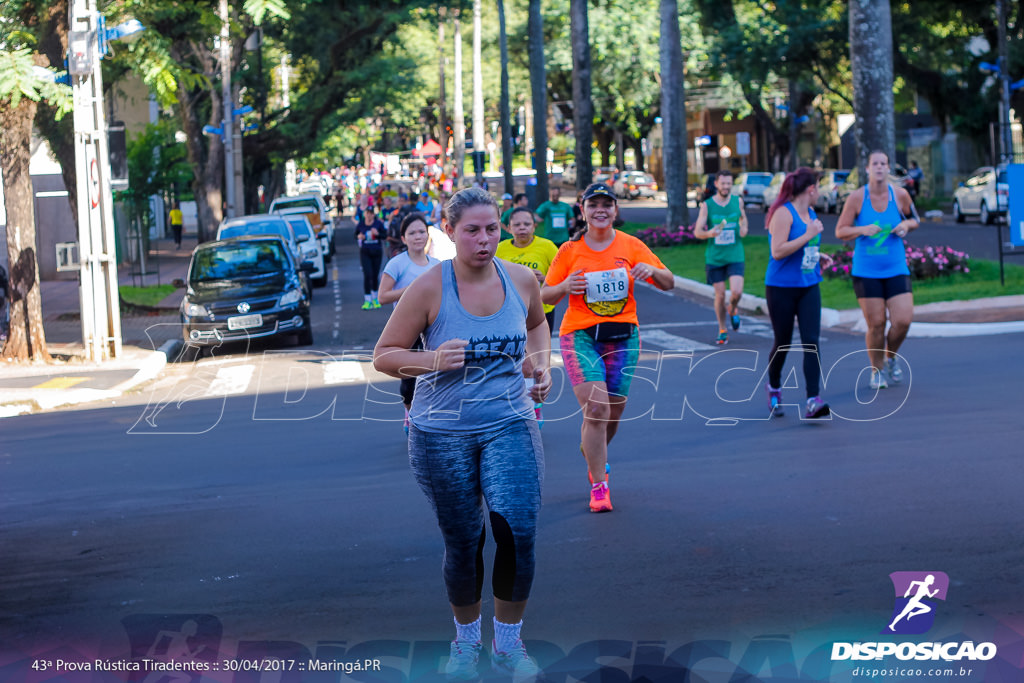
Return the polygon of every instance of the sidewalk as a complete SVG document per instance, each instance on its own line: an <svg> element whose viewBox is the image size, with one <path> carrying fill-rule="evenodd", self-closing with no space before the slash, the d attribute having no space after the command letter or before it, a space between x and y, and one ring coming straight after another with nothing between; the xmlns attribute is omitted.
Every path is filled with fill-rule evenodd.
<svg viewBox="0 0 1024 683"><path fill-rule="evenodd" d="M174 291L152 311L136 309L121 316L123 354L121 358L100 364L86 362L81 328L79 280L43 281L40 285L47 347L54 358L53 364L0 364L0 417L55 408L59 406L113 398L158 375L181 336L180 318L177 309L183 295L181 290ZM175 278L185 278L195 240L184 239L182 248L177 250L172 239L155 240L152 244L145 274L140 274L137 263L118 268L118 277L120 286L151 286L171 283Z"/></svg>

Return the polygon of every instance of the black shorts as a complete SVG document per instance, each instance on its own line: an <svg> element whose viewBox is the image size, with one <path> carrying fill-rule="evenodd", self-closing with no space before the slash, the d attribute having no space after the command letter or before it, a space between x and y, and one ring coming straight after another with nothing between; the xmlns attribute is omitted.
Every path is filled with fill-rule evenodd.
<svg viewBox="0 0 1024 683"><path fill-rule="evenodd" d="M712 285L718 282L725 282L729 277L736 276L745 276L745 262L734 262L720 266L706 265L706 279L707 283Z"/></svg>
<svg viewBox="0 0 1024 683"><path fill-rule="evenodd" d="M853 277L853 287L857 298L880 298L886 300L901 294L912 292L911 279L909 275L899 275L886 278Z"/></svg>

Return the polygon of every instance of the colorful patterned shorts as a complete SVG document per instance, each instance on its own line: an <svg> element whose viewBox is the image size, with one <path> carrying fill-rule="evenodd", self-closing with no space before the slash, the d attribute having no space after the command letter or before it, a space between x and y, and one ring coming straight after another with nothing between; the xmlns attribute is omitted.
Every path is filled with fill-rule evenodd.
<svg viewBox="0 0 1024 683"><path fill-rule="evenodd" d="M630 337L621 341L607 342L596 342L587 332L580 330L559 337L563 363L571 383L574 387L584 382L592 381L605 382L609 394L627 397L635 366L639 360L640 340L638 328L634 327Z"/></svg>

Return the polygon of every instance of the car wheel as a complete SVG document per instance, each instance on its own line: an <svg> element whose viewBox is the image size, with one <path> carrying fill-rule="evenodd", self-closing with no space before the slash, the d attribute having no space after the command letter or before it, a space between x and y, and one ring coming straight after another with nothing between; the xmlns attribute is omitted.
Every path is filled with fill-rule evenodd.
<svg viewBox="0 0 1024 683"><path fill-rule="evenodd" d="M956 199L953 204L953 214L954 218L957 223L963 223L965 218L960 208L959 202Z"/></svg>
<svg viewBox="0 0 1024 683"><path fill-rule="evenodd" d="M328 281L328 276L327 278L326 272L322 277L313 279L312 284L314 288L321 288L326 286Z"/></svg>
<svg viewBox="0 0 1024 683"><path fill-rule="evenodd" d="M979 219L982 224L987 225L992 223L992 216L987 206L987 203L983 201L981 205L980 210Z"/></svg>

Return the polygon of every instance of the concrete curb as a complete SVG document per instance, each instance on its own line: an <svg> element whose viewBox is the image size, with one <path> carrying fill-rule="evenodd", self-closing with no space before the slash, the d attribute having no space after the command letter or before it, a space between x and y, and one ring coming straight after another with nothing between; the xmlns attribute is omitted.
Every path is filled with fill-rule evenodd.
<svg viewBox="0 0 1024 683"><path fill-rule="evenodd" d="M714 296L714 290L713 286L678 276L675 276L675 288L712 300ZM842 312L832 308L823 308L821 321L822 327L833 327L853 321L848 314L854 313L858 316L862 315L859 310ZM748 313L767 315L767 304L764 298L744 293L741 298L738 308Z"/></svg>
<svg viewBox="0 0 1024 683"><path fill-rule="evenodd" d="M68 388L57 391L49 389L23 389L11 388L5 389L3 399L0 403L0 418L102 400L111 400L156 377L165 367L170 359L176 357L182 343L180 340L168 340L157 351L147 351L134 347L126 347L122 358L100 364L74 366L75 371L95 367L99 369L115 369L134 368L135 372L131 377L108 389ZM54 366L38 366L26 375L44 377L54 373Z"/></svg>

